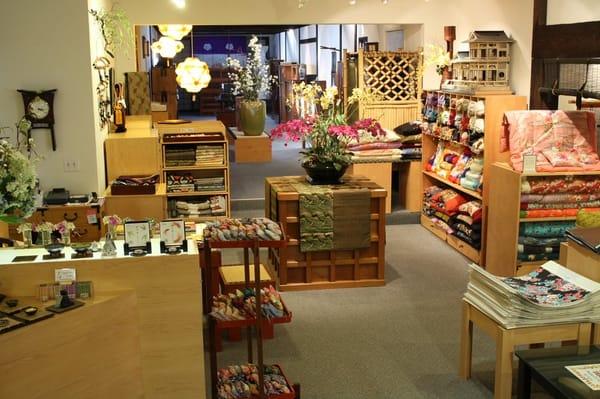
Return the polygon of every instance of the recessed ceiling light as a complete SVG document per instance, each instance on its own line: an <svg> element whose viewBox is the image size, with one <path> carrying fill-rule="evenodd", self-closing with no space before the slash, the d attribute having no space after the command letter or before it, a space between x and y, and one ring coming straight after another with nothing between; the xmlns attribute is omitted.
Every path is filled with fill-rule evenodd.
<svg viewBox="0 0 600 399"><path fill-rule="evenodd" d="M174 5L178 8L182 9L186 7L186 3L185 0L171 0Z"/></svg>

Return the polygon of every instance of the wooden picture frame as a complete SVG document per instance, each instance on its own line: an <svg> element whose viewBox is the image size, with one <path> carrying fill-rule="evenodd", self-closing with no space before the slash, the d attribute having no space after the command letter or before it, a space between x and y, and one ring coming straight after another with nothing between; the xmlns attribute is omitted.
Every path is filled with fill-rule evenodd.
<svg viewBox="0 0 600 399"><path fill-rule="evenodd" d="M367 42L366 45L366 51L371 52L375 52L379 51L379 43L377 42Z"/></svg>
<svg viewBox="0 0 600 399"><path fill-rule="evenodd" d="M169 219L160 222L160 238L163 243L167 246L182 246L185 240L186 240L185 223L183 219Z"/></svg>
<svg viewBox="0 0 600 399"><path fill-rule="evenodd" d="M144 59L148 57L149 57L150 52L149 49L149 42L144 35L143 37L142 35L142 56Z"/></svg>

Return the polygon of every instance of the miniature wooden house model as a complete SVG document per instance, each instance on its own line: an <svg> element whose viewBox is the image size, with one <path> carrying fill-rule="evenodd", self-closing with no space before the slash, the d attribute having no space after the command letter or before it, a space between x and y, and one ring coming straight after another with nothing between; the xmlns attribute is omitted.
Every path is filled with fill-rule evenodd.
<svg viewBox="0 0 600 399"><path fill-rule="evenodd" d="M443 85L443 89L448 90L478 94L510 92L509 79L510 45L513 41L502 31L473 31L466 42L470 43L468 57L457 57L452 62L452 70L453 78Z"/></svg>

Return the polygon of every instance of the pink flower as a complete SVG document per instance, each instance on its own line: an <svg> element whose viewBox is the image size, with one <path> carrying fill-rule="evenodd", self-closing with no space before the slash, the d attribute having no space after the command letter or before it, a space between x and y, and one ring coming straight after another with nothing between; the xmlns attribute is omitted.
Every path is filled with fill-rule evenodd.
<svg viewBox="0 0 600 399"><path fill-rule="evenodd" d="M295 119L284 123L277 126L271 130L271 139L280 138L284 138L286 142L291 141L300 141L305 136L309 134L312 130L314 120L304 119Z"/></svg>
<svg viewBox="0 0 600 399"><path fill-rule="evenodd" d="M358 131L353 127L346 125L333 125L328 127L328 133L333 136L341 137L354 138L358 138Z"/></svg>

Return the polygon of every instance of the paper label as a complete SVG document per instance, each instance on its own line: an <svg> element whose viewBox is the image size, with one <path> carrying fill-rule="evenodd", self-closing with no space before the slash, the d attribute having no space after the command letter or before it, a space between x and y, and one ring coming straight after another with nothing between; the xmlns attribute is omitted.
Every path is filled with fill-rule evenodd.
<svg viewBox="0 0 600 399"><path fill-rule="evenodd" d="M76 269L72 268L64 268L60 269L55 269L55 281L59 283L60 284L70 284L75 281L76 281Z"/></svg>
<svg viewBox="0 0 600 399"><path fill-rule="evenodd" d="M523 155L523 172L526 173L535 173L536 171L536 155Z"/></svg>
<svg viewBox="0 0 600 399"><path fill-rule="evenodd" d="M87 220L89 224L97 224L98 221L96 211L94 210L87 210L86 212L87 216Z"/></svg>

